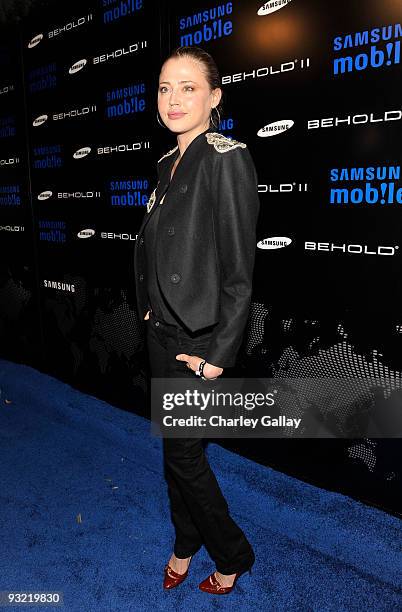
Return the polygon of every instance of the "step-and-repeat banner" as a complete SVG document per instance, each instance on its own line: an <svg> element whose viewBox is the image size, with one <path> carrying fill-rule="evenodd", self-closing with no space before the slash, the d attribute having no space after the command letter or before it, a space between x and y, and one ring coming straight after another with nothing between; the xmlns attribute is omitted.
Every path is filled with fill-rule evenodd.
<svg viewBox="0 0 402 612"><path fill-rule="evenodd" d="M157 159L177 142L156 121L157 83L162 60L178 45L199 45L213 55L221 73L224 107L219 132L247 143L257 167L261 208L258 230L253 300L239 364L245 374L264 377L386 377L395 390L402 382L401 210L400 145L402 114L400 99L402 7L397 0L359 0L325 3L314 0L163 2L144 0L99 0L95 1L33 3L31 13L20 25L3 29L0 51L0 308L1 356L30 364L124 408L147 415L145 399L149 376L141 323L136 312L133 273L133 247L148 199L155 185ZM374 492L395 490L401 478L399 440L332 440L325 448L332 465L367 476ZM235 448L264 462L280 461L281 453L298 464L324 441L253 440L251 446L243 439Z"/></svg>

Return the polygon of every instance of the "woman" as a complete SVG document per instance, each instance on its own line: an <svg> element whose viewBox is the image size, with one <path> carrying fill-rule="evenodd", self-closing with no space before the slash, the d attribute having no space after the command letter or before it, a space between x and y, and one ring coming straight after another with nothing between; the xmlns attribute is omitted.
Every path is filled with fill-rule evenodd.
<svg viewBox="0 0 402 612"><path fill-rule="evenodd" d="M147 210L137 236L134 261L138 311L147 323L147 344L153 377L177 377L201 375L205 381L221 376L225 368L234 367L236 355L240 347L249 311L256 240L255 231L259 209L256 171L246 144L227 138L216 132L219 123L222 92L218 70L212 57L199 47L179 47L163 63L160 74L158 96L159 123L177 136L177 145L158 161L158 183L149 200ZM164 588L174 588L186 579L191 558L204 544L217 569L199 585L201 590L215 594L229 594L241 574L251 569L255 559L253 549L240 528L231 518L226 501L205 456L202 439L163 438L165 472L175 533L174 551L165 569Z"/></svg>

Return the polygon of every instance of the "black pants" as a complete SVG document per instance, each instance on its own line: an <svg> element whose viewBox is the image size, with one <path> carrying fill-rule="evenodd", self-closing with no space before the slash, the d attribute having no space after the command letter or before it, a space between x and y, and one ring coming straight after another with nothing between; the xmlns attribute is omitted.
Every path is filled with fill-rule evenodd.
<svg viewBox="0 0 402 612"><path fill-rule="evenodd" d="M227 503L207 460L202 439L180 438L163 438L164 467L170 502L171 516L175 531L174 553L179 558L186 558L193 555L204 545L220 573L231 574L248 569L254 562L254 552L243 532L230 516ZM208 344L211 332L207 331L201 334L190 334L180 327L173 326L159 319L151 312L149 320L145 321L147 332L147 343L152 377L169 378L194 377L194 372L186 366L186 362L176 360L175 355L180 353L193 354L201 357Z"/></svg>

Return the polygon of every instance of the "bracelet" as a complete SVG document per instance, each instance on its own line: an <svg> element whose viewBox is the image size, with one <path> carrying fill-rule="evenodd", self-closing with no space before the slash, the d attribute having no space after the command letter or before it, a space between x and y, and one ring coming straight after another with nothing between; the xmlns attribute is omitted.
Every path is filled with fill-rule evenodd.
<svg viewBox="0 0 402 612"><path fill-rule="evenodd" d="M201 361L198 367L198 368L195 372L196 375L199 376L203 377L203 369L206 362L206 360L202 360L204 361Z"/></svg>
<svg viewBox="0 0 402 612"><path fill-rule="evenodd" d="M202 380L207 381L211 380L215 380L219 377L207 378L203 376L203 371L206 360L203 360L200 364L198 369L195 372L196 375L201 377Z"/></svg>

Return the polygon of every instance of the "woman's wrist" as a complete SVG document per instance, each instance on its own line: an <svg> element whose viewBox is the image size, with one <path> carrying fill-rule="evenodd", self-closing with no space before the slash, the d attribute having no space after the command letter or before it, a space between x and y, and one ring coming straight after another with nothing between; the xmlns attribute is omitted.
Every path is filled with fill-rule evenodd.
<svg viewBox="0 0 402 612"><path fill-rule="evenodd" d="M209 363L204 360L204 365L203 363L201 375L204 380L214 380L223 373L223 369L219 367ZM209 374L215 375L216 376L206 376Z"/></svg>

